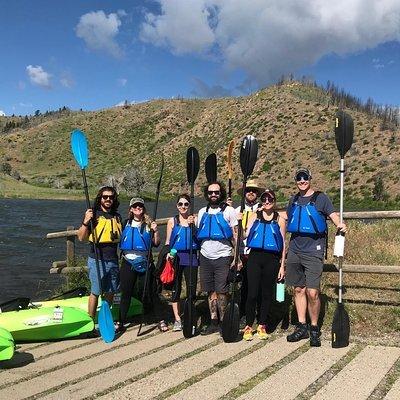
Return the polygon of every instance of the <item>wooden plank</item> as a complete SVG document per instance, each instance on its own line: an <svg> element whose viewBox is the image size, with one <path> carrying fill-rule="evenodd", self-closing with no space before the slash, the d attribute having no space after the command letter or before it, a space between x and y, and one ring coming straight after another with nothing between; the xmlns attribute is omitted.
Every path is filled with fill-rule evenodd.
<svg viewBox="0 0 400 400"><path fill-rule="evenodd" d="M333 399L338 400L363 400L367 399L385 375L396 361L400 355L400 348L394 347L368 346L360 353L340 372L311 398L313 400L329 400Z"/></svg>

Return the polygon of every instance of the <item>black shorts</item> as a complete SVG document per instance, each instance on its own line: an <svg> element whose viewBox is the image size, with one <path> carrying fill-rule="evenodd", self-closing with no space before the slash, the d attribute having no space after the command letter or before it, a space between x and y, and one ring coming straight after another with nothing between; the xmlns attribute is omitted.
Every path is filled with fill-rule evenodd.
<svg viewBox="0 0 400 400"><path fill-rule="evenodd" d="M228 293L228 287L227 278L229 270L230 265L232 261L232 256L217 258L219 259L211 259L207 258L200 254L200 278L201 290L207 292Z"/></svg>
<svg viewBox="0 0 400 400"><path fill-rule="evenodd" d="M296 253L290 250L288 252L286 264L286 275L285 279L287 285L298 287L306 287L312 289L319 289L323 268L323 256L319 257L318 256L301 253Z"/></svg>

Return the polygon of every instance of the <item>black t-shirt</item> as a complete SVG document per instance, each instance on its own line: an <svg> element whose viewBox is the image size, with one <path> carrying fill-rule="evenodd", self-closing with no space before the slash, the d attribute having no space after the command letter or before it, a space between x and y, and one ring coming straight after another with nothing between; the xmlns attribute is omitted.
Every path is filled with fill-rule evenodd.
<svg viewBox="0 0 400 400"><path fill-rule="evenodd" d="M117 250L118 250L119 243L99 243L96 245L98 252L99 258L105 261L118 261L118 254ZM114 213L110 212L105 212L101 210L97 210L95 214L96 215L96 219L101 216L107 219L111 219L115 217L122 223L121 215L117 212ZM89 257L95 258L94 245L91 241L90 246ZM91 231L89 225L89 231Z"/></svg>
<svg viewBox="0 0 400 400"><path fill-rule="evenodd" d="M290 238L289 249L297 253L305 253L323 258L325 249L326 235L325 233L319 234L292 233ZM335 211L332 203L328 196L324 193L320 192L315 201L315 208L326 217ZM310 196L299 196L297 200L299 205L304 205L308 204L312 195ZM295 196L292 196L289 201L287 209L289 215L292 204Z"/></svg>

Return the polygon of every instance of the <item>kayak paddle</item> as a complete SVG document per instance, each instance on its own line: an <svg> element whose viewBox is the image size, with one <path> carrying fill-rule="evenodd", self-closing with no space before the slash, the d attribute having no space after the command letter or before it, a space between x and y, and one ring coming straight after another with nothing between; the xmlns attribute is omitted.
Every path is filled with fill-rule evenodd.
<svg viewBox="0 0 400 400"><path fill-rule="evenodd" d="M197 322L195 310L193 291L197 290L192 285L193 261L193 239L194 229L193 224L190 224L189 257L189 292L185 300L184 306L183 325L182 327L184 338L190 338L194 336L196 332ZM190 186L190 215L193 215L194 209L194 184L198 174L200 165L199 154L196 148L191 147L187 150L186 161L187 179ZM216 169L214 167L215 175L216 180ZM215 158L215 166L216 168L216 156ZM206 173L207 171L207 162L206 164ZM213 161L213 158L209 159Z"/></svg>
<svg viewBox="0 0 400 400"><path fill-rule="evenodd" d="M144 284L142 296L143 312L141 316L141 320L137 334L137 336L140 336L141 330L144 320L144 304L146 296L148 290L150 274L149 269L150 271L150 264L152 260L152 249L154 234L153 230L150 230L150 243L149 248L147 254L146 268L144 280ZM153 214L153 221L156 221L157 217L158 206L162 179L164 167L164 156L162 155L161 167L160 168L160 173L157 185L156 192L155 202Z"/></svg>
<svg viewBox="0 0 400 400"><path fill-rule="evenodd" d="M233 176L232 157L234 144L234 140L231 140L231 141L228 146L227 159L228 179L228 199L231 199L232 197L232 174Z"/></svg>
<svg viewBox="0 0 400 400"><path fill-rule="evenodd" d="M205 171L206 177L208 184L215 183L217 180L217 158L215 153L211 153L213 154L208 155L205 162Z"/></svg>
<svg viewBox="0 0 400 400"><path fill-rule="evenodd" d="M350 324L349 316L342 301L343 287L343 274L342 270L344 251L344 241L345 243L344 233L337 231L335 239L334 252L334 256L338 257L339 263L338 303L334 315L332 325L332 348L339 348L345 347L349 346ZM338 111L336 115L335 132L335 138L340 157L340 224L343 220L344 182L344 157L346 153L350 148L353 142L354 124L350 115L342 111Z"/></svg>
<svg viewBox="0 0 400 400"><path fill-rule="evenodd" d="M74 130L71 134L71 149L75 159L82 172L83 185L86 201L86 205L87 209L91 208L89 197L86 175L85 170L89 163L89 153L87 140L85 134L79 130ZM107 301L103 298L98 316L99 328L100 334L105 343L109 343L113 341L115 337L115 329L113 319L109 305ZM91 231L93 235L93 244L95 256L97 276L102 298L104 294L100 271L99 256L97 246L97 239L93 221L91 218L90 223Z"/></svg>
<svg viewBox="0 0 400 400"><path fill-rule="evenodd" d="M241 205L240 209L242 214L245 206L245 191L247 180L253 171L257 159L258 151L258 143L254 136L248 134L243 140L240 151L240 164L243 175L242 188ZM230 292L231 298L226 308L222 323L222 337L224 341L230 343L236 341L239 334L240 316L238 304L235 302L236 280L230 284ZM236 274L239 258L239 250L242 237L242 221L238 219L238 230L235 251L234 267L232 268Z"/></svg>

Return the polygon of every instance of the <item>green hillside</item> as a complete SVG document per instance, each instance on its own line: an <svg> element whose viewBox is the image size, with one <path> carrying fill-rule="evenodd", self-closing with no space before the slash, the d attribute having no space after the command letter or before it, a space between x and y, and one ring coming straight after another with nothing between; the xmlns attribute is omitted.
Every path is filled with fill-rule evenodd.
<svg viewBox="0 0 400 400"><path fill-rule="evenodd" d="M259 157L255 170L262 184L278 189L281 196L287 196L295 189L292 178L295 168L300 165L309 166L313 174L315 186L327 191L333 195L337 193L339 161L333 133L334 116L337 110L327 93L316 87L295 82L285 84L261 90L249 96L208 100L156 100L125 107L119 107L93 112L73 112L63 113L57 118L41 118L37 124L31 123L29 127L13 129L0 135L0 158L28 184L56 188L80 188L80 172L74 162L70 152L69 138L71 130L78 128L86 132L90 145L90 163L87 173L92 189L102 184L112 175L117 182L124 172L132 168L144 175L147 185L144 190L151 193L156 181L162 153L166 164L163 185L164 198L186 189L185 154L188 146L198 147L202 162L209 153L216 151L219 165L219 177L225 181L227 177L225 164L227 146L230 140L237 139L234 158L238 160L238 146L242 137L247 134L256 135L260 145ZM400 195L398 185L400 177L399 131L382 130L381 120L359 111L347 110L353 117L355 122L354 144L347 156L346 194L354 198L371 197L379 182L383 183L383 190L392 200ZM240 170L238 161L234 165L236 187L240 186ZM205 176L201 173L199 184L205 183ZM54 191L49 191L49 196L53 197ZM13 195L19 196L16 188Z"/></svg>

